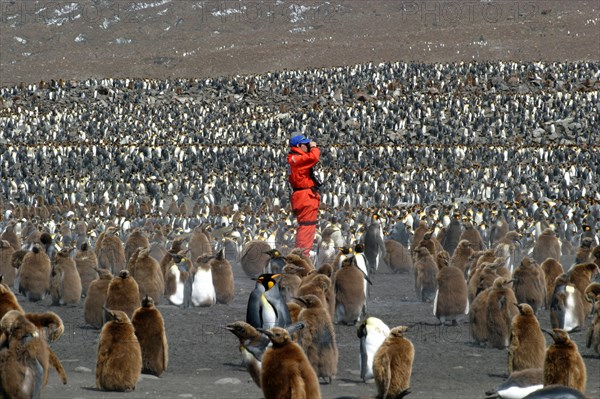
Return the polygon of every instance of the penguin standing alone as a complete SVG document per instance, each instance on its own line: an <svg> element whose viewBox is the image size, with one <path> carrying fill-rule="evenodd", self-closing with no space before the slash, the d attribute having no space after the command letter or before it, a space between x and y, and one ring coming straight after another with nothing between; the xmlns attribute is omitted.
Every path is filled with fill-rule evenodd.
<svg viewBox="0 0 600 399"><path fill-rule="evenodd" d="M142 356L142 373L151 374L159 377L167 368L168 364L168 345L163 318L159 310L155 307L153 298L146 295L142 302L141 307L134 312L131 322L134 328L136 336L140 345Z"/></svg>

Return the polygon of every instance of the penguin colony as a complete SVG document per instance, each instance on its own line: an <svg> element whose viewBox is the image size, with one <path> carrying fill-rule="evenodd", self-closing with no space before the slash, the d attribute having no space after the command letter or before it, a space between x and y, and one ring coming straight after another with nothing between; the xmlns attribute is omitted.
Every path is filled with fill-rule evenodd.
<svg viewBox="0 0 600 399"><path fill-rule="evenodd" d="M215 79L55 81L0 89L0 162L3 166L0 187L0 268L20 302L46 301L84 308L84 321L101 330L96 383L99 389L134 390L139 372L161 374L167 366L166 349L147 355L141 337L127 366L107 366L117 332L135 337L136 314L161 307L228 306L236 297L232 271L240 270L257 281L248 305L247 324L223 322L238 338L245 366L266 397L285 397L283 382L270 379L263 366L280 371L290 366L270 351L283 351L309 371L302 378L306 397L319 397L319 378L331 384L336 378L340 343L332 328L358 328L361 380L375 379L381 397L408 394L415 352L401 362L403 369L389 378L392 367L377 350L389 339L410 337L410 327L389 328L369 315L369 285L389 270L402 273L390 278L414 280L416 293L405 293L412 300L424 301L441 323L458 324L467 313L473 340L491 348L507 348L508 373L524 367L544 367L544 377L568 366L554 364L549 341L540 366L540 348L523 350L517 338L529 325L551 327L531 320L550 315L554 342L569 348L578 380L554 378L562 384L585 391L585 365L577 356L582 349L568 344L568 334L586 333L590 354L600 351L599 318L589 316L599 294L591 287L599 272L600 199L598 189L600 124L597 115L599 66L595 63L555 64L475 63L427 65L388 63ZM289 192L281 164L291 131L302 131L316 139L323 151L319 172L324 182L318 239L319 256L308 260L290 252L294 237L293 216L287 211ZM11 343L19 340L8 334L0 351L3 360L14 361ZM117 367L131 369L134 374L115 379ZM297 320L303 326L285 330Z"/></svg>

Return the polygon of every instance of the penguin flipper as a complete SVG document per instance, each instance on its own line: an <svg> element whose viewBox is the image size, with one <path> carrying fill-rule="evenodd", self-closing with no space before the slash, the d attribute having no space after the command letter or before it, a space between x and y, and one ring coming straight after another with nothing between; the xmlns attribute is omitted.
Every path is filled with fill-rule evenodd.
<svg viewBox="0 0 600 399"><path fill-rule="evenodd" d="M287 305L288 304L284 302L279 289L279 282L274 286L268 290L264 293L266 299L273 307L276 313L276 326L284 328L291 324L291 317Z"/></svg>
<svg viewBox="0 0 600 399"><path fill-rule="evenodd" d="M184 290L183 301L181 307L181 308L186 309L190 307L191 305L191 300L193 288L194 276L195 275L191 274L190 275L185 281L184 286Z"/></svg>
<svg viewBox="0 0 600 399"><path fill-rule="evenodd" d="M49 347L48 348L49 360L50 364L54 367L58 374L61 380L61 381L65 386L67 383L67 376L63 366L60 360L53 350Z"/></svg>
<svg viewBox="0 0 600 399"><path fill-rule="evenodd" d="M264 291L264 287L259 283L256 287L251 293L248 300L246 316L246 322L255 328L262 328L262 323L260 305L261 296Z"/></svg>
<svg viewBox="0 0 600 399"><path fill-rule="evenodd" d="M34 359L31 365L31 369L33 372L34 390L32 398L39 399L41 391L43 385L44 375L44 371L42 366L40 362L36 359Z"/></svg>
<svg viewBox="0 0 600 399"><path fill-rule="evenodd" d="M367 378L368 366L368 356L366 348L366 334L362 336L360 336L360 355L359 359L360 373L361 378L364 382ZM361 327L363 326L362 324Z"/></svg>
<svg viewBox="0 0 600 399"><path fill-rule="evenodd" d="M591 347L593 340L594 326L595 325L591 324L588 329L588 331L586 339L586 347L589 348Z"/></svg>

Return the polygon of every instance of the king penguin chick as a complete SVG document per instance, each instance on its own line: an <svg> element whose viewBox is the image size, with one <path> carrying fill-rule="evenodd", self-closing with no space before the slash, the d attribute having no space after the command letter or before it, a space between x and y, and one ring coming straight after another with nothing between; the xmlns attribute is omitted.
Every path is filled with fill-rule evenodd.
<svg viewBox="0 0 600 399"><path fill-rule="evenodd" d="M518 302L529 304L533 309L534 313L537 313L539 309L543 308L546 301L546 284L543 270L534 262L528 257L524 257L519 266L513 271L513 289Z"/></svg>
<svg viewBox="0 0 600 399"><path fill-rule="evenodd" d="M586 347L591 348L600 356L600 292L595 299L595 310L594 314L593 319L588 329L587 337L586 342Z"/></svg>
<svg viewBox="0 0 600 399"><path fill-rule="evenodd" d="M388 336L390 332L389 327L381 320L375 317L368 317L360 324L357 330L357 334L360 341L360 347L359 366L361 375L361 379L365 382L368 380L373 378L373 360L377 351L381 345Z"/></svg>
<svg viewBox="0 0 600 399"><path fill-rule="evenodd" d="M4 284L4 279L3 275L0 275L0 319L8 312L12 310L17 310L21 312L21 313L25 313L19 303L15 295L5 282Z"/></svg>
<svg viewBox="0 0 600 399"><path fill-rule="evenodd" d="M75 262L70 256L70 249L64 248L54 256L54 263L52 273L51 287L50 289L53 305L77 305L81 299L82 289L81 280Z"/></svg>
<svg viewBox="0 0 600 399"><path fill-rule="evenodd" d="M141 307L135 310L131 321L135 331L136 336L140 345L142 356L142 373L159 376L167 369L168 363L168 345L163 318L159 310L155 307L153 299L146 295L142 302Z"/></svg>
<svg viewBox="0 0 600 399"><path fill-rule="evenodd" d="M88 289L91 282L98 278L98 273L97 271L98 263L96 255L90 248L86 240L80 247L74 258L81 282L83 296L87 296Z"/></svg>
<svg viewBox="0 0 600 399"><path fill-rule="evenodd" d="M97 353L96 376L96 387L101 390L108 391L129 391L134 390L142 369L142 357L140 345L135 334L134 328L125 312L106 309L107 321L103 327L100 335Z"/></svg>
<svg viewBox="0 0 600 399"><path fill-rule="evenodd" d="M292 341L287 330L279 327L274 327L270 330L262 330L272 342L272 346L265 351L262 363L261 386L265 399L321 399L320 387L317 376L308 359L300 346Z"/></svg>
<svg viewBox="0 0 600 399"><path fill-rule="evenodd" d="M398 326L391 329L389 335L382 344L375 355L373 365L373 372L378 391L378 398L384 399L401 398L405 396L409 393L410 381L414 356L414 347L411 341L403 335L409 327L403 326Z"/></svg>
<svg viewBox="0 0 600 399"><path fill-rule="evenodd" d="M152 298L157 298L155 302L160 304L160 299L163 295L165 290L164 276L162 273L159 262L150 256L149 247L139 247L130 258L131 267L130 271L132 276L138 284L140 297L148 296Z"/></svg>
<svg viewBox="0 0 600 399"><path fill-rule="evenodd" d="M333 377L337 374L338 354L335 332L328 310L317 296L311 294L302 296L295 299L304 304L305 308L301 310L298 316L298 321L304 324L304 328L300 332L298 342L307 356L318 377L324 379L327 383L331 383Z"/></svg>
<svg viewBox="0 0 600 399"><path fill-rule="evenodd" d="M29 301L35 302L44 299L50 289L51 267L50 259L39 244L35 244L31 252L27 252L23 258L21 265L18 270L17 274L17 278L19 282L19 292L26 296Z"/></svg>
<svg viewBox="0 0 600 399"><path fill-rule="evenodd" d="M486 308L487 341L489 346L499 349L506 348L509 343L511 323L513 318L517 312L517 308L513 305L517 303L514 293L509 286L511 282L505 278L500 277L495 280L487 298Z"/></svg>
<svg viewBox="0 0 600 399"><path fill-rule="evenodd" d="M438 270L437 264L427 248L423 247L418 247L415 252L416 257L415 262L414 274L415 282L415 287L417 298L423 302L431 302L434 300L437 287L436 277Z"/></svg>
<svg viewBox="0 0 600 399"><path fill-rule="evenodd" d="M49 355L48 347L35 325L28 320L20 311L11 310L0 321L0 336L7 341L2 343L4 348L0 351L0 398L39 398L42 390L46 383L48 377Z"/></svg>
<svg viewBox="0 0 600 399"><path fill-rule="evenodd" d="M211 268L213 283L216 295L216 303L228 304L234 299L234 278L231 264L226 258L224 249L220 249L217 253L214 259L209 262Z"/></svg>
<svg viewBox="0 0 600 399"><path fill-rule="evenodd" d="M255 328L270 328L276 326L285 327L291 324L291 319L287 305L283 299L279 289L279 284L275 279L279 277L279 274L263 274L256 278L257 283L249 298L247 308L246 321Z"/></svg>
<svg viewBox="0 0 600 399"><path fill-rule="evenodd" d="M437 273L437 289L434 300L433 313L440 321L443 325L448 321L452 321L455 325L458 320L464 318L469 312L469 303L467 293L467 285L462 270L457 267L451 266L446 263Z"/></svg>
<svg viewBox="0 0 600 399"><path fill-rule="evenodd" d="M356 265L354 261L354 256L344 257L342 263L342 267L334 274L334 291L336 296L335 315L335 322L338 324L354 325L365 315L366 299L364 288L364 281L367 277Z"/></svg>
<svg viewBox="0 0 600 399"><path fill-rule="evenodd" d="M557 259L551 258L547 258L540 266L544 273L546 288L546 309L550 308L552 297L554 292L555 282L557 277L564 273L563 267Z"/></svg>
<svg viewBox="0 0 600 399"><path fill-rule="evenodd" d="M546 331L552 338L555 342L547 348L544 363L544 386L558 384L573 388L585 392L587 375L586 367L575 342L571 340L568 334L565 330L554 328L552 332Z"/></svg>
<svg viewBox="0 0 600 399"><path fill-rule="evenodd" d="M103 307L106 301L108 288L113 276L109 269L96 269L98 274L98 278L94 280L89 284L88 293L85 299L83 307L84 309L84 318L86 322L96 329L100 329L103 324Z"/></svg>
<svg viewBox="0 0 600 399"><path fill-rule="evenodd" d="M113 311L119 310L125 312L128 318L133 316L133 312L140 306L141 302L139 292L139 288L137 283L127 270L121 270L118 276L113 277L108 287L106 301L104 307ZM104 322L108 321L107 320L108 315L105 309L104 314Z"/></svg>
<svg viewBox="0 0 600 399"><path fill-rule="evenodd" d="M510 338L510 342L508 350L508 373L530 368L542 368L544 363L545 353L545 339L532 307L525 303L515 305L520 312L512 320Z"/></svg>
<svg viewBox="0 0 600 399"><path fill-rule="evenodd" d="M263 355L270 341L267 336L257 331L254 327L247 323L242 321L237 321L228 325L224 328L232 332L239 340L239 349L242 356L242 363L247 369L252 379L260 389L261 364Z"/></svg>

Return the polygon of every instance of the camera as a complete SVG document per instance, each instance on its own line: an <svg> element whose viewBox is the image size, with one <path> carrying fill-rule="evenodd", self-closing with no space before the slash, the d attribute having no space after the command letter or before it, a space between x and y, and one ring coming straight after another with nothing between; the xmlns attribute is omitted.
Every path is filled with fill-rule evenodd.
<svg viewBox="0 0 600 399"><path fill-rule="evenodd" d="M316 173L314 168L311 168L310 171L310 176L313 181L314 181L315 185L317 188L322 186L323 183L320 178L319 178L317 173Z"/></svg>

